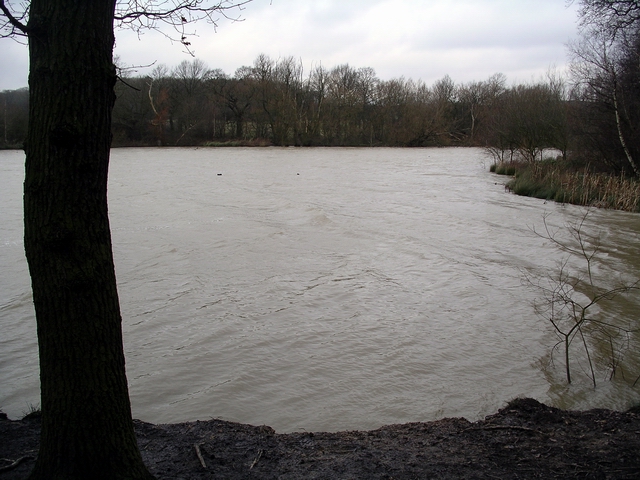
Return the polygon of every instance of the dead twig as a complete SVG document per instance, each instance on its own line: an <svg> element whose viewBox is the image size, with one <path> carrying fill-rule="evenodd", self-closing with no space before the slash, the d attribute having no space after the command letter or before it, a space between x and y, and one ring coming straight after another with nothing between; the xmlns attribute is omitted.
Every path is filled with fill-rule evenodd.
<svg viewBox="0 0 640 480"><path fill-rule="evenodd" d="M256 457L250 466L249 470L252 470L253 468L257 463L263 454L264 452L264 450L260 449Z"/></svg>
<svg viewBox="0 0 640 480"><path fill-rule="evenodd" d="M194 447L198 458L201 464L204 469L207 469L207 467L203 457L200 450L199 444L194 444Z"/></svg>
<svg viewBox="0 0 640 480"><path fill-rule="evenodd" d="M13 461L9 459L1 459L2 461L11 462L10 464L2 467L0 467L0 472L5 472L13 469L20 465L23 462L27 460L33 459L34 457L30 455L26 455L22 457L21 457L14 461Z"/></svg>

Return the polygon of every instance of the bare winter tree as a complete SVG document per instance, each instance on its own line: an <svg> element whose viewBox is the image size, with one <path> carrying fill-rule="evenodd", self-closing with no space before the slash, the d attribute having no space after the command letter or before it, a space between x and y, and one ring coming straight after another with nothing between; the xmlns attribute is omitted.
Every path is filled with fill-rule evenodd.
<svg viewBox="0 0 640 480"><path fill-rule="evenodd" d="M156 0L125 1L45 0L18 1L0 0L0 36L28 40L30 60L29 91L29 123L25 148L26 156L24 191L25 250L30 271L36 315L40 362L42 423L40 451L30 479L147 479L152 477L143 464L134 433L125 370L120 311L112 251L107 205L107 176L111 138L111 116L115 98L116 70L113 63L114 25L140 30L173 27L174 37L188 48L189 24L202 20L215 24L219 17L237 18L240 8L252 0Z"/></svg>
<svg viewBox="0 0 640 480"><path fill-rule="evenodd" d="M586 28L591 28L595 27L604 31L611 35L615 36L618 32L633 27L637 28L640 21L640 3L636 0L580 0L580 8L579 12L582 26Z"/></svg>
<svg viewBox="0 0 640 480"><path fill-rule="evenodd" d="M614 377L619 370L623 376L622 361L629 344L628 337L634 330L624 319L614 318L604 318L599 310L600 306L617 297L636 293L640 285L640 280L629 282L621 281L613 287L608 287L606 279L596 277L597 267L602 253L600 235L589 235L586 231L588 209L576 223L565 225L564 231L550 227L547 215L543 216L544 231L532 231L568 256L558 264L557 270L547 277L525 274L526 282L537 290L540 296L535 303L535 310L539 317L550 323L558 339L552 350L561 349L563 358L567 383L572 383L571 353L577 343L577 349L582 351L590 379L595 389L597 383L596 374L598 367L608 369L610 378ZM578 261L575 267L571 268L573 260ZM602 352L598 354L598 344Z"/></svg>
<svg viewBox="0 0 640 480"><path fill-rule="evenodd" d="M615 133L614 150L619 150L636 177L640 175L640 162L637 157L640 147L640 120L637 116L637 105L640 100L637 84L640 73L638 61L640 50L640 4L636 1L582 0L580 13L583 27L580 40L570 45L572 77L585 107L591 109L598 108L603 111L599 118L612 118L603 124L604 128Z"/></svg>

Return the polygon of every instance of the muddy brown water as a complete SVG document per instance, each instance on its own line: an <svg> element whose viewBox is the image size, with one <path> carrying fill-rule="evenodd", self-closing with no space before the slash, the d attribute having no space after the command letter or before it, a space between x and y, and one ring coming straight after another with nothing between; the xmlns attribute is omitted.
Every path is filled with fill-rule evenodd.
<svg viewBox="0 0 640 480"><path fill-rule="evenodd" d="M548 325L531 308L537 293L523 282L523 271L545 276L566 256L532 233L546 213L552 227L576 222L586 210L513 195L503 189L504 179L488 172L490 161L480 149L227 148L223 149L168 148L164 149L117 149L112 152L109 189L109 205L123 319L128 375L134 416L148 422L159 423L215 418L273 427L278 432L361 429L454 416L475 420L494 412L515 396L528 396L561 408L625 408L640 400L639 388L630 386L640 365L628 354L625 375L608 382L606 370L598 371L598 389L592 390L582 357L575 355L575 382L567 388L559 355L549 367L547 354L556 340ZM22 152L0 151L0 408L15 419L39 403L37 346L29 280L22 245L21 191L24 172ZM603 249L594 271L604 285L640 276L640 215L620 212L591 211L584 231L602 238ZM596 314L635 324L638 318L640 295L605 305ZM632 348L638 351L638 337L631 336Z"/></svg>

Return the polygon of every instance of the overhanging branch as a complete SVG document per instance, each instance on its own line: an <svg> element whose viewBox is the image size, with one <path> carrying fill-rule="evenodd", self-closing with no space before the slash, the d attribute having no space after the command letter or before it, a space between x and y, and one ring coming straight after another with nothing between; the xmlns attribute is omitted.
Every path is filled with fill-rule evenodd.
<svg viewBox="0 0 640 480"><path fill-rule="evenodd" d="M212 15L218 13L229 19L239 20L238 17L230 17L226 12L235 9L241 10L243 6L251 2L253 0L241 0L237 1L227 0L175 0L153 1L128 0L117 2L115 20L126 24L143 18L152 22L160 21L175 25L195 22L202 19L213 20Z"/></svg>
<svg viewBox="0 0 640 480"><path fill-rule="evenodd" d="M25 8L21 15L18 16L13 12L9 8L5 3L5 0L0 0L0 10L7 20L0 25L0 36L7 37L17 35L23 36L28 34L29 30L26 24L21 21L28 16L28 7ZM8 29L8 34L3 32Z"/></svg>
<svg viewBox="0 0 640 480"><path fill-rule="evenodd" d="M187 26L203 20L216 27L219 20L218 15L228 20L234 21L241 21L240 15L230 15L232 10L240 11L253 0L117 0L114 19L120 27L131 29L141 35L144 30L156 30L172 41L180 42L185 48L187 53L193 55L188 38L195 36L195 32L187 32ZM162 24L171 26L178 35L173 35L162 30L160 26Z"/></svg>

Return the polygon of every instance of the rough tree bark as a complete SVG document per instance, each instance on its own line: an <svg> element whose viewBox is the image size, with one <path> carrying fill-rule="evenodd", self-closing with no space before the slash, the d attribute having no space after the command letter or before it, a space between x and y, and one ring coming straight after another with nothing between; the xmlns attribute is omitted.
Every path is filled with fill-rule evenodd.
<svg viewBox="0 0 640 480"><path fill-rule="evenodd" d="M107 212L107 177L111 136L111 113L115 98L113 87L117 78L111 57L114 40L113 23L116 0L32 0L27 28L30 58L30 117L26 147L26 166L24 190L25 231L25 249L32 281L39 347L42 402L42 430L40 451L30 479L134 479L153 478L143 465L134 434L125 369L120 313Z"/></svg>
<svg viewBox="0 0 640 480"><path fill-rule="evenodd" d="M116 72L113 63L114 21L135 31L158 29L160 24L173 27L184 47L188 47L186 25L200 21L216 24L215 13L231 19L226 12L239 9L253 0L39 0L8 2L0 0L0 38L28 36L30 59L29 94L29 124L25 147L26 161L24 190L25 250L31 276L40 357L42 423L40 451L30 479L152 479L142 461L134 434L125 368L120 313L107 208L107 181Z"/></svg>

